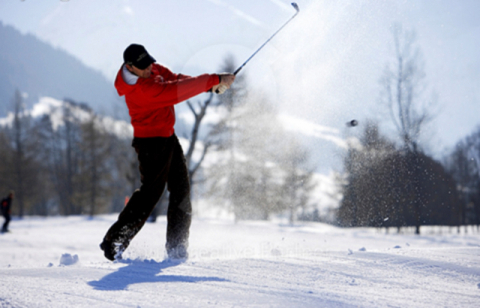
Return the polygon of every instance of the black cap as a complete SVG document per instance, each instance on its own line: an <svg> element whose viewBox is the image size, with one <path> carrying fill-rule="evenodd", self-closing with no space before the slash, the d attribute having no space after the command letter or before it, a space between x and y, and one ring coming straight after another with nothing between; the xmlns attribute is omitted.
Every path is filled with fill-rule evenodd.
<svg viewBox="0 0 480 308"><path fill-rule="evenodd" d="M136 67L142 70L147 68L148 66L157 61L153 57L149 55L144 46L136 44L132 44L126 48L123 55L125 63Z"/></svg>

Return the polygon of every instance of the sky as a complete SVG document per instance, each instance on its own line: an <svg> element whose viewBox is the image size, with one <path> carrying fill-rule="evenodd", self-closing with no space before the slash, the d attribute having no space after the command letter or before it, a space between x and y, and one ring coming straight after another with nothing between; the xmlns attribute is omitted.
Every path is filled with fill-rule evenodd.
<svg viewBox="0 0 480 308"><path fill-rule="evenodd" d="M438 157L475 129L480 122L480 2L475 0L450 1L444 0L335 1L319 0L299 0L300 13L248 63L241 73L246 75L250 87L266 92L282 113L294 116L338 130L343 136L358 135L366 119L378 120L386 133L393 134L387 110L378 103L380 94L379 80L385 66L393 57L392 25L399 24L407 31L414 30L417 35L416 45L422 53L426 75L425 98L435 97L436 103L431 110L435 117L424 132L423 141L426 149ZM88 66L100 71L112 82L121 63L123 50L132 42L143 44L158 62L177 72L191 75L218 72L227 54L232 54L240 65L244 61L295 13L289 1L277 0L184 0L180 1L84 0L55 0L33 1L10 0L0 2L0 22L13 26L23 33L31 33L43 40L74 55ZM353 129L346 128L344 123L352 119L359 119L360 125Z"/></svg>

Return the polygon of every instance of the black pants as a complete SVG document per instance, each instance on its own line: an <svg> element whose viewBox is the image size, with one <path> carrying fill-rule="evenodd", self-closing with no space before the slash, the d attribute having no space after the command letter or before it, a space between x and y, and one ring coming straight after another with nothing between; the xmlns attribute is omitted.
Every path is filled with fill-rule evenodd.
<svg viewBox="0 0 480 308"><path fill-rule="evenodd" d="M122 250L126 249L133 238L140 230L151 213L162 194L166 184L170 194L167 215L167 240L166 245L167 249L176 248L180 243L188 247L188 240L192 209L190 199L190 186L187 167L183 151L177 137L174 135L167 138L158 137L152 138L134 138L132 145L137 152L142 186L134 192L129 201L119 216L117 222L112 225L105 236L104 240L114 244L121 245Z"/></svg>
<svg viewBox="0 0 480 308"><path fill-rule="evenodd" d="M11 219L11 217L9 213L3 213L3 215L5 219L5 221L2 227L2 232L7 232L8 230L8 226Z"/></svg>

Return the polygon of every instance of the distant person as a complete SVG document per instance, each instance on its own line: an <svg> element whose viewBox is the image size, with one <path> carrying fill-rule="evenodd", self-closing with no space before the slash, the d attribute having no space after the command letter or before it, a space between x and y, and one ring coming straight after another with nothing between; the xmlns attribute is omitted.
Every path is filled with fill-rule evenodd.
<svg viewBox="0 0 480 308"><path fill-rule="evenodd" d="M11 219L11 207L12 201L14 198L14 192L10 191L9 195L3 199L1 200L0 204L1 208L1 212L5 220L4 224L3 224L1 232L4 233L9 231L8 227Z"/></svg>
<svg viewBox="0 0 480 308"><path fill-rule="evenodd" d="M166 251L170 259L183 259L188 257L188 240L192 209L190 199L190 187L186 163L182 148L174 132L175 114L174 105L207 91L215 91L220 94L230 87L236 77L232 74L205 74L194 77L173 73L167 68L158 64L142 45L132 44L126 48L123 55L124 61L116 77L115 86L119 95L125 97L134 131L133 145L138 157L142 185L133 194L115 222L107 232L100 246L106 258L112 261L119 258L130 242L143 226L162 194L166 184L170 193L167 217Z"/></svg>

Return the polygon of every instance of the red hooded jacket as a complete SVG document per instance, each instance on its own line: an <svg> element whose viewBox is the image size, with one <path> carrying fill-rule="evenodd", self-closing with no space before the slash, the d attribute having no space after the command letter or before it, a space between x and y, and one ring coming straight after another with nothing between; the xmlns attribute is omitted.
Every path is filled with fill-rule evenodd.
<svg viewBox="0 0 480 308"><path fill-rule="evenodd" d="M179 74L175 74L165 67L154 63L152 66L152 75L148 78L138 78L136 84L132 85L127 84L123 79L122 74L122 66L117 75L115 82L115 86L119 95L124 95L131 119L131 123L134 129L134 137L170 137L174 132L175 116L174 105L207 91L220 82L218 75L212 74L205 74L195 77L188 76Z"/></svg>

